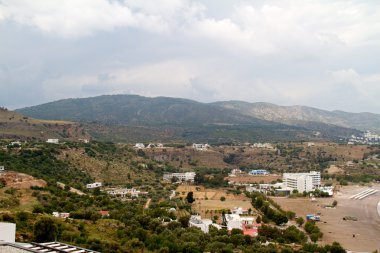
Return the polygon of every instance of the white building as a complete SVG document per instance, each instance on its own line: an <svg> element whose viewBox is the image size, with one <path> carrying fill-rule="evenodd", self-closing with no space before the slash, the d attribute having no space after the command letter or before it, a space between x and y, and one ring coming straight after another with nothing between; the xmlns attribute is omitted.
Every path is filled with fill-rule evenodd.
<svg viewBox="0 0 380 253"><path fill-rule="evenodd" d="M62 212L64 213L57 212L53 212L52 214L54 217L61 218L69 218L70 214L71 213L66 213Z"/></svg>
<svg viewBox="0 0 380 253"><path fill-rule="evenodd" d="M259 176L269 175L269 172L267 170L263 169L258 169L256 170L251 170L249 173L250 175Z"/></svg>
<svg viewBox="0 0 380 253"><path fill-rule="evenodd" d="M194 172L186 172L184 173L168 173L163 175L163 180L168 181L169 181L174 177L178 179L180 181L182 181L189 182L187 181L194 182L194 177L195 179L196 173Z"/></svg>
<svg viewBox="0 0 380 253"><path fill-rule="evenodd" d="M315 145L316 144L312 142L308 142L307 147L314 147Z"/></svg>
<svg viewBox="0 0 380 253"><path fill-rule="evenodd" d="M262 148L274 150L275 148L269 143L255 143L251 146L254 148Z"/></svg>
<svg viewBox="0 0 380 253"><path fill-rule="evenodd" d="M239 169L233 169L229 175L227 176L232 177L237 177L235 176L240 175L244 173Z"/></svg>
<svg viewBox="0 0 380 253"><path fill-rule="evenodd" d="M211 219L202 219L201 216L197 215L192 215L190 218L189 223L189 227L197 227L201 229L204 233L208 233L209 231L209 226L213 224Z"/></svg>
<svg viewBox="0 0 380 253"><path fill-rule="evenodd" d="M227 225L227 230L231 231L233 229L238 229L243 230L243 226L248 225L254 225L255 221L255 218L252 216L241 216L238 214L225 214Z"/></svg>
<svg viewBox="0 0 380 253"><path fill-rule="evenodd" d="M333 196L334 192L334 187L332 186L325 186L323 187L318 187L317 189L321 191L322 192L327 193L330 197Z"/></svg>
<svg viewBox="0 0 380 253"><path fill-rule="evenodd" d="M109 190L106 192L110 195L114 196L127 197L125 196L137 197L142 194L148 194L148 192L142 192L134 188L128 189L129 188L126 188L122 189L115 189Z"/></svg>
<svg viewBox="0 0 380 253"><path fill-rule="evenodd" d="M16 228L16 224L14 223L10 223L0 222L0 242L9 242L14 243L15 241Z"/></svg>
<svg viewBox="0 0 380 253"><path fill-rule="evenodd" d="M3 171L5 171L5 167L4 166L0 166L0 172Z"/></svg>
<svg viewBox="0 0 380 253"><path fill-rule="evenodd" d="M139 149L144 149L145 147L146 146L142 143L136 143L134 147L134 148Z"/></svg>
<svg viewBox="0 0 380 253"><path fill-rule="evenodd" d="M292 190L296 190L299 192L308 192L313 191L313 190L321 185L321 177L320 172L315 171L311 171L308 173L285 173L283 174L283 178L284 188Z"/></svg>
<svg viewBox="0 0 380 253"><path fill-rule="evenodd" d="M201 151L206 150L211 147L210 146L209 144L197 144L195 143L192 145L194 149L199 150Z"/></svg>
<svg viewBox="0 0 380 253"><path fill-rule="evenodd" d="M92 189L100 187L102 187L102 183L100 182L93 182L95 183L87 184L86 187L88 189Z"/></svg>
<svg viewBox="0 0 380 253"><path fill-rule="evenodd" d="M57 144L59 144L59 139L47 139L46 143Z"/></svg>

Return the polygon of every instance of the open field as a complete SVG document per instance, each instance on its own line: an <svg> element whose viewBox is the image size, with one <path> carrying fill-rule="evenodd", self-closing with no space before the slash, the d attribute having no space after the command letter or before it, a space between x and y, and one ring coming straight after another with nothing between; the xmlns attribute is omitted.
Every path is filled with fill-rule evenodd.
<svg viewBox="0 0 380 253"><path fill-rule="evenodd" d="M193 195L195 199L193 206L194 210L201 214L202 217L209 218L216 214L211 214L211 209L214 213L215 210L230 209L237 207L241 207L245 209L253 208L252 207L250 199L246 197L242 194L241 195L227 194L226 190L220 189L209 189L199 186L180 185L175 191L179 193L179 197L185 198L188 192L193 191ZM220 199L223 195L226 199L225 201L221 201Z"/></svg>
<svg viewBox="0 0 380 253"><path fill-rule="evenodd" d="M312 214L321 213L321 220L318 224L324 235L321 243L331 243L338 240L346 249L354 251L366 251L371 252L375 250L380 250L380 217L377 208L380 197L379 192L361 200L354 199L350 199L350 197L369 188L360 186L347 186L340 189L340 191L332 198L319 199L315 202L311 202L308 198L299 198L295 199L285 198L273 198L277 203L281 205L284 210L292 210L299 216L305 217L306 214ZM337 200L338 204L337 208L325 208L322 206L331 204L333 200ZM348 216L356 217L358 221L344 221L343 217ZM380 185L375 185L371 188L380 190Z"/></svg>

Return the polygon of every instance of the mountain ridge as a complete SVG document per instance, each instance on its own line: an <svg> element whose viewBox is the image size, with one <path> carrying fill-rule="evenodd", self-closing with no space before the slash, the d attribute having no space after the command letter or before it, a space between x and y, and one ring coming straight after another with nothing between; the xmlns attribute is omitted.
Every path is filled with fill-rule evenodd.
<svg viewBox="0 0 380 253"><path fill-rule="evenodd" d="M123 142L127 135L129 140L134 138L128 132L132 127L134 131L144 131L139 136L145 136L148 129L169 137L166 132L174 133L175 140L179 138L188 141L204 140L205 141L217 139L219 141L269 139L273 140L312 139L319 134L321 138L335 139L344 138L359 131L347 124L344 118L351 114L343 113L341 118L335 113L314 108L298 106L292 107L283 107L264 102L252 103L241 101L222 101L210 103L204 103L188 99L165 97L156 97L152 98L136 95L104 95L96 97L65 99L16 110L25 115L37 118L52 120L69 120L87 124L97 136L100 136L98 131L93 127L97 125L107 126L110 133L117 133ZM108 132L102 126L102 133ZM109 134L107 138L115 139ZM368 118L368 115L358 117Z"/></svg>

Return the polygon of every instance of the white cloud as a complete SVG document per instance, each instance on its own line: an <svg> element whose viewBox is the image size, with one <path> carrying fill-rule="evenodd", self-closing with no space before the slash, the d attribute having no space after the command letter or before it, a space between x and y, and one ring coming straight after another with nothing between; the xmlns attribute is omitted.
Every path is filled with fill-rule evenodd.
<svg viewBox="0 0 380 253"><path fill-rule="evenodd" d="M139 12L132 12L130 8L121 2L104 0L67 0L63 1L57 0L51 0L47 1L39 0L3 0L0 4L0 17L25 25L35 27L44 32L54 34L65 37L77 37L86 36L98 31L109 31L119 27L134 27L156 32L161 32L167 30L167 25L161 16L153 15L149 15Z"/></svg>

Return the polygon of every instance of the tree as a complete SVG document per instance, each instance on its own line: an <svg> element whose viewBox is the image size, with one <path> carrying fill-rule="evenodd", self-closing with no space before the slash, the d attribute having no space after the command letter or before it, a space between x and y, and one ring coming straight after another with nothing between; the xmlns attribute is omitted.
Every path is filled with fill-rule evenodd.
<svg viewBox="0 0 380 253"><path fill-rule="evenodd" d="M300 226L302 226L303 225L305 221L304 221L303 217L298 217L296 220L297 224Z"/></svg>
<svg viewBox="0 0 380 253"><path fill-rule="evenodd" d="M260 224L262 220L261 221L261 216L257 216L256 221L256 223Z"/></svg>
<svg viewBox="0 0 380 253"><path fill-rule="evenodd" d="M48 217L42 217L35 223L33 231L34 231L34 240L37 242L44 242L55 241L57 240L58 232L58 226L57 224L52 218Z"/></svg>
<svg viewBox="0 0 380 253"><path fill-rule="evenodd" d="M194 197L193 196L193 192L188 192L187 196L186 197L187 202L191 204L195 201Z"/></svg>
<svg viewBox="0 0 380 253"><path fill-rule="evenodd" d="M181 226L185 228L188 227L189 222L190 218L190 216L183 216L178 219L178 220L181 224Z"/></svg>
<svg viewBox="0 0 380 253"><path fill-rule="evenodd" d="M336 207L338 203L337 200L334 200L332 204L333 207Z"/></svg>
<svg viewBox="0 0 380 253"><path fill-rule="evenodd" d="M225 201L226 199L223 195L221 198L220 196L220 201Z"/></svg>

